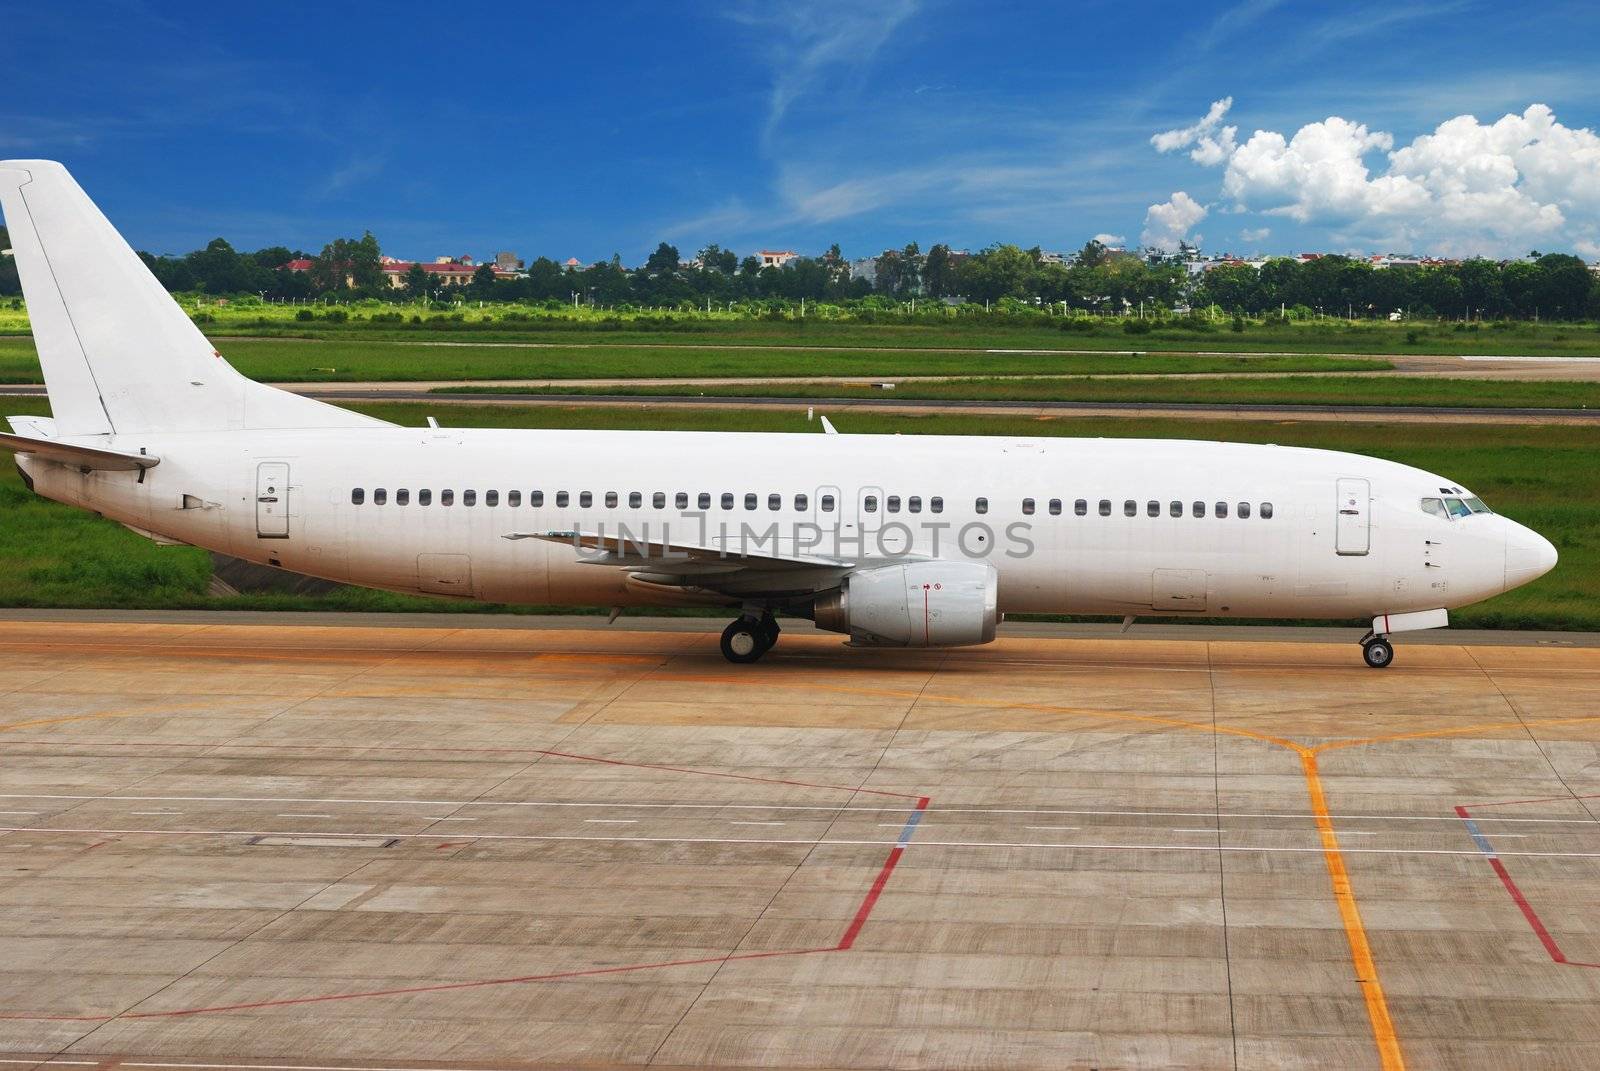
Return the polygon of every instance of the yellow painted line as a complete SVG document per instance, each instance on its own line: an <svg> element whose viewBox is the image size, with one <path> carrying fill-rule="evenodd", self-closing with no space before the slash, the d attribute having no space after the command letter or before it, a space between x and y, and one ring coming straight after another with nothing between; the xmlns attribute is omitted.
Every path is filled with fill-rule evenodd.
<svg viewBox="0 0 1600 1071"><path fill-rule="evenodd" d="M1366 1006L1373 1035L1378 1048L1381 1065L1386 1071L1399 1071L1405 1064L1347 870L1341 852L1323 789L1315 749L1298 747L1302 768L1326 863L1357 978Z"/></svg>

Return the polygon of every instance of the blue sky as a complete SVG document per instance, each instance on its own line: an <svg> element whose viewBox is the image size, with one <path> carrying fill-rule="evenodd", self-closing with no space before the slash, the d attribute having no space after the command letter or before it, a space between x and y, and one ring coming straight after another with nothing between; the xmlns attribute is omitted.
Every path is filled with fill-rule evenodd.
<svg viewBox="0 0 1600 1071"><path fill-rule="evenodd" d="M105 3L13 7L0 51L0 156L60 158L137 247L182 253L222 234L243 249L278 243L317 249L329 238L370 229L399 256L494 252L639 262L656 241L818 251L835 240L853 257L912 240L976 248L996 240L1071 249L1095 234L1253 252L1404 247L1443 253L1574 249L1600 257L1600 79L1593 77L1600 7L1583 3L1382 2L1333 5L1250 0L1231 5L1090 2L1063 4L860 1L819 5L610 3L603 5L252 5ZM1459 115L1476 116L1438 133L1397 167L1389 156ZM1165 153L1151 139L1170 130Z"/></svg>

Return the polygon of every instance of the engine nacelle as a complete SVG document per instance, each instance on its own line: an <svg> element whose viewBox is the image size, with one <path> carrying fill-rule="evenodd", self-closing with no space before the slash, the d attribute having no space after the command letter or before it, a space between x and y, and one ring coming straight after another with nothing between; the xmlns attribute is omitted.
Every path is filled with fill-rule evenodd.
<svg viewBox="0 0 1600 1071"><path fill-rule="evenodd" d="M1000 616L997 610L998 572L988 563L940 561L920 561L870 567L850 573L838 588L819 595L813 605L816 627L849 635L851 644L869 646L930 647L973 645L992 642Z"/></svg>

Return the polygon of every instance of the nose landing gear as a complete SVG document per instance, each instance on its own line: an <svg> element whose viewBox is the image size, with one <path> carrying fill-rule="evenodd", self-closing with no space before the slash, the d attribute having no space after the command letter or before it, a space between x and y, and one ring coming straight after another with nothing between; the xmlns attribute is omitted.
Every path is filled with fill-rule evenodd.
<svg viewBox="0 0 1600 1071"><path fill-rule="evenodd" d="M743 616L729 624L722 634L721 649L724 657L730 662L738 664L748 664L757 661L775 645L781 631L773 615L769 611L758 618L750 615Z"/></svg>
<svg viewBox="0 0 1600 1071"><path fill-rule="evenodd" d="M1363 658L1367 666L1371 668L1380 669L1388 667L1392 662L1394 655L1392 644L1385 637L1369 632L1361 641Z"/></svg>

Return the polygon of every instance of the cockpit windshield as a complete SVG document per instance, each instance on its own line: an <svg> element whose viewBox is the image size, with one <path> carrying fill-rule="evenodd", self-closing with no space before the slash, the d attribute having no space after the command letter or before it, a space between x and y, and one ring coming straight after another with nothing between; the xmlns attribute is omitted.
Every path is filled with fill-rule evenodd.
<svg viewBox="0 0 1600 1071"><path fill-rule="evenodd" d="M1487 514L1492 512L1478 497L1458 497L1450 495L1443 497L1423 497L1420 501L1421 510L1425 513L1445 519L1454 519L1468 516L1472 514Z"/></svg>

